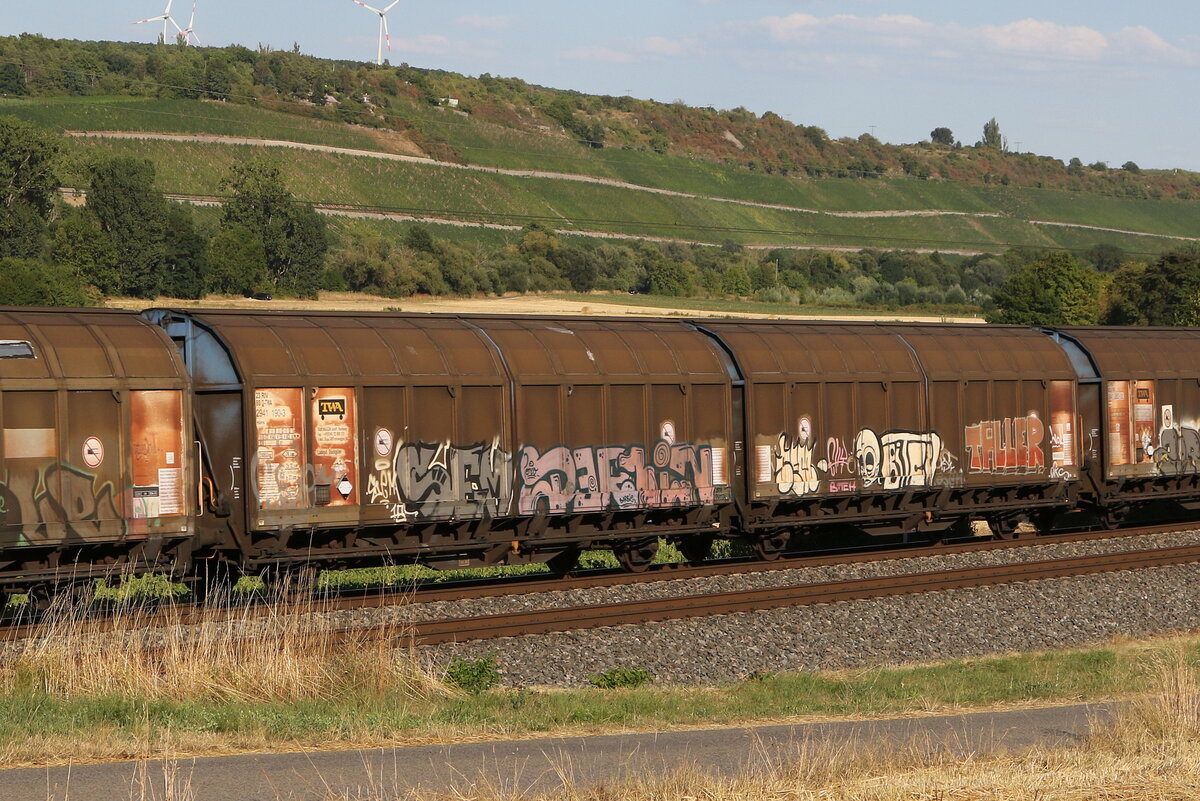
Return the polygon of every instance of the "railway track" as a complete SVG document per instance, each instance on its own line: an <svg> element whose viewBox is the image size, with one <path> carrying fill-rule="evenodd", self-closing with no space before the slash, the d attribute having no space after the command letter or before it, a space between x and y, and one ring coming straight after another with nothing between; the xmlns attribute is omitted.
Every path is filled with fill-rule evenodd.
<svg viewBox="0 0 1200 801"><path fill-rule="evenodd" d="M1119 571L1136 570L1200 561L1200 545L930 572L719 593L692 595L581 607L466 618L456 618L416 623L412 635L416 645L428 645L690 618L922 593ZM371 629L347 630L346 637L363 638L371 635Z"/></svg>
<svg viewBox="0 0 1200 801"><path fill-rule="evenodd" d="M885 577L725 593L680 595L666 599L535 611L517 614L451 618L412 624L411 633L416 643L422 645L560 631L878 597L1045 578L1200 561L1200 545L1194 555L1186 548L1132 552L1066 560L1025 561L997 567L890 575ZM1116 531L1096 531L1015 539L807 554L772 561L732 560L699 564L672 563L656 565L644 573L590 571L559 577L550 575L360 589L283 603L260 597L253 601L210 606L173 602L158 610L136 614L138 626L183 625L252 619L261 614L317 614L417 604L577 590L831 566L1027 548L1196 530L1197 524L1175 523ZM77 627L84 632L100 633L129 625L119 614L114 617L99 614L80 620ZM396 636L398 628L392 625L347 627L340 634L347 639ZM38 635L42 625L36 620L12 624L0 629L0 639L11 641ZM1144 561L1122 568L1121 560L1135 555Z"/></svg>

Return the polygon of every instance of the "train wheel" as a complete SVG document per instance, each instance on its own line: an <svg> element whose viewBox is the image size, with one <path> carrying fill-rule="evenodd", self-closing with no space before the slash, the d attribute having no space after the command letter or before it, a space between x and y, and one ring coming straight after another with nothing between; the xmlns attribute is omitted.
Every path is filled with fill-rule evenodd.
<svg viewBox="0 0 1200 801"><path fill-rule="evenodd" d="M291 602L300 602L308 600L314 596L318 589L318 581L320 574L320 569L310 564L306 563L288 569L280 574L277 591L280 599Z"/></svg>
<svg viewBox="0 0 1200 801"><path fill-rule="evenodd" d="M1019 519L1014 517L1003 516L990 518L988 522L992 532L995 537L1002 540L1012 540L1016 539L1020 536L1018 530Z"/></svg>
<svg viewBox="0 0 1200 801"><path fill-rule="evenodd" d="M1058 516L1058 511L1044 511L1031 514L1031 522L1036 527L1038 534L1046 534L1051 533L1055 530L1055 526Z"/></svg>
<svg viewBox="0 0 1200 801"><path fill-rule="evenodd" d="M773 561L779 559L786 549L790 540L790 535L786 532L776 532L753 539L750 544L756 556L760 559L766 561Z"/></svg>
<svg viewBox="0 0 1200 801"><path fill-rule="evenodd" d="M693 563L702 562L710 557L714 540L712 536L690 536L679 539L677 546L686 561Z"/></svg>
<svg viewBox="0 0 1200 801"><path fill-rule="evenodd" d="M579 548L568 548L547 560L546 565L550 572L559 576L563 576L571 572L576 568L581 552Z"/></svg>
<svg viewBox="0 0 1200 801"><path fill-rule="evenodd" d="M619 564L625 571L636 573L644 572L652 563L659 547L659 542L657 538L653 538L620 545L613 550Z"/></svg>
<svg viewBox="0 0 1200 801"><path fill-rule="evenodd" d="M56 614L65 614L69 616L81 616L87 614L91 609L95 599L95 588L93 580L64 580L34 585L29 588L27 594L27 605L30 611L41 613L55 610Z"/></svg>
<svg viewBox="0 0 1200 801"><path fill-rule="evenodd" d="M242 573L235 563L219 557L193 561L194 578L188 581L194 602L205 604L227 604L233 599L233 587Z"/></svg>

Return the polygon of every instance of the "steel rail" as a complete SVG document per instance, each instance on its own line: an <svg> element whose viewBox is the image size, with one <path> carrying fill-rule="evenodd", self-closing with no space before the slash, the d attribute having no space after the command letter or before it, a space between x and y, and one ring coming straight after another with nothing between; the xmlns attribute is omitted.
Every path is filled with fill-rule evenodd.
<svg viewBox="0 0 1200 801"><path fill-rule="evenodd" d="M1200 562L1200 545L1187 546L990 566L789 586L616 603L565 609L551 609L478 617L448 619L415 623L411 635L418 646L701 617L878 598L1133 570ZM369 636L371 629L346 630L347 637Z"/></svg>

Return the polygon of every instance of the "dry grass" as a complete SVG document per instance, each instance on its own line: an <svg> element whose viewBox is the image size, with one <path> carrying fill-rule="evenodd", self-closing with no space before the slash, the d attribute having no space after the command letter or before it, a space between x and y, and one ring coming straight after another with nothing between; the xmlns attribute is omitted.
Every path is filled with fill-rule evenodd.
<svg viewBox="0 0 1200 801"><path fill-rule="evenodd" d="M53 606L32 637L17 642L0 664L0 682L57 698L107 697L181 701L228 701L286 703L326 699L352 690L358 698L391 695L425 696L443 690L438 682L419 667L415 656L394 646L408 635L399 625L391 635L348 642L335 636L320 613L303 614L292 604L280 603L229 618L212 614L185 621L179 609L130 605L118 610L113 621L116 633L91 633L79 608L63 601Z"/></svg>

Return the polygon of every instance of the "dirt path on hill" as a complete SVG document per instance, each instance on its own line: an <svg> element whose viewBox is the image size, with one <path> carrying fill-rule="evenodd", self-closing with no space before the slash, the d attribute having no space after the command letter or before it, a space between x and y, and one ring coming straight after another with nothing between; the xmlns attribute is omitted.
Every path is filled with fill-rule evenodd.
<svg viewBox="0 0 1200 801"><path fill-rule="evenodd" d="M467 228L474 228L517 232L523 229L519 225L473 221L413 213L376 210L360 210L342 205L325 205L313 203L312 208L325 216L404 222L415 222ZM582 229L555 229L558 236L579 236L598 239L682 244L713 247L715 242L644 234L630 234ZM766 250L831 251L852 253L862 250L864 246L813 244L743 243L743 247L749 250ZM169 200L197 206L218 207L224 204L220 197L168 193L163 196ZM969 256L981 255L987 251L936 248L904 248L909 252L930 254L935 253ZM60 192L66 202L74 206L82 206L86 200L86 191L70 187L62 187Z"/></svg>
<svg viewBox="0 0 1200 801"><path fill-rule="evenodd" d="M516 177L527 177L595 184L661 195L797 213L847 218L969 217L974 219L1011 217L997 212L971 212L933 209L913 210L834 211L697 194L642 185L598 176L537 170L521 170L447 162L419 156L271 139L200 134L182 134L130 131L66 131L65 135L81 138L132 139L286 148L403 162ZM1200 243L1200 238L1054 221L1024 220L1033 225L1060 227ZM360 212L340 215L418 219L467 227L507 227L493 224L473 223L383 212ZM684 241L665 238L627 236L609 233L580 231L588 236L657 241ZM941 251L963 255L977 255L983 251ZM822 250L854 250L861 249L822 246ZM317 208L325 213L337 213L331 209ZM935 249L918 249L914 252L931 252Z"/></svg>

